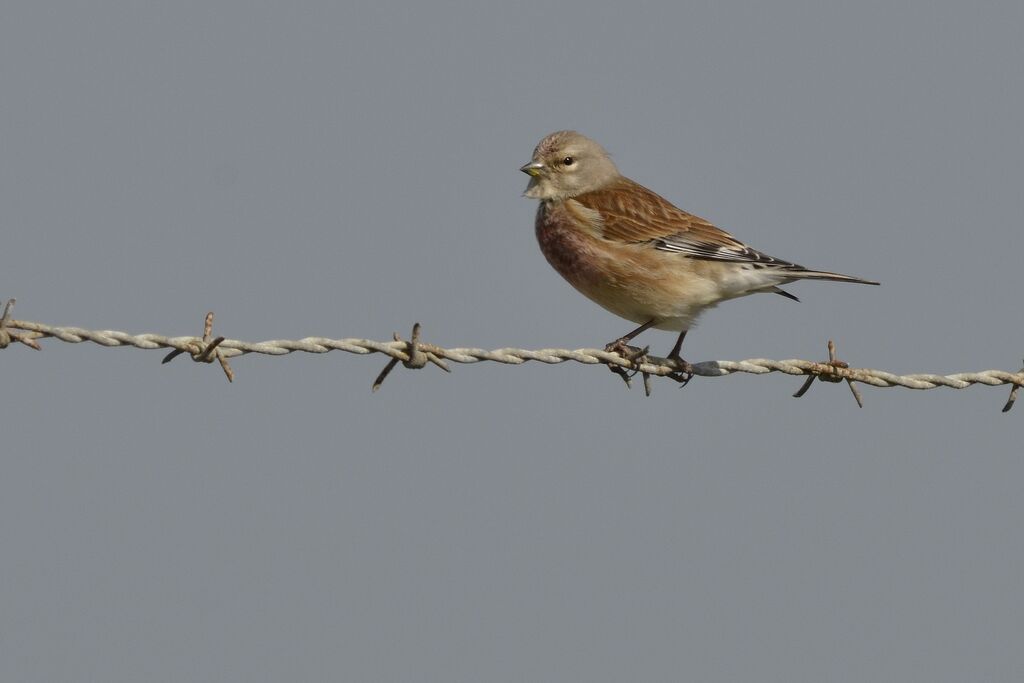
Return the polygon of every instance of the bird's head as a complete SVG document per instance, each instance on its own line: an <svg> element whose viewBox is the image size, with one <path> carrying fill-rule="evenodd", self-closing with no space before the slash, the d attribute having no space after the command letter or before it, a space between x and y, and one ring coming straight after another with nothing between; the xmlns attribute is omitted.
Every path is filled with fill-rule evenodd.
<svg viewBox="0 0 1024 683"><path fill-rule="evenodd" d="M598 189L619 176L618 170L602 146L576 131L558 131L545 137L535 148L531 161L519 169L532 177L523 196L544 200L561 200Z"/></svg>

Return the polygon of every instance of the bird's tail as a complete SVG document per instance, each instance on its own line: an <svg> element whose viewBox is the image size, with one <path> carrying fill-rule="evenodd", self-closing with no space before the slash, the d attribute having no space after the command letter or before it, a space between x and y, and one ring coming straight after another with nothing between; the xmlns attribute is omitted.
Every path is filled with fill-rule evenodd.
<svg viewBox="0 0 1024 683"><path fill-rule="evenodd" d="M827 271L818 271L799 268L798 269L788 270L787 275L797 279L823 280L874 285L880 285L879 282Z"/></svg>

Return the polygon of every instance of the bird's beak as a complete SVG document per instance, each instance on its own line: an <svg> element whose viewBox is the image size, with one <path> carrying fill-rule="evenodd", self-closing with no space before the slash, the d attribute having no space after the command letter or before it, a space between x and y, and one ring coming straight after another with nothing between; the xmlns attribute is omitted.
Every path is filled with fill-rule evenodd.
<svg viewBox="0 0 1024 683"><path fill-rule="evenodd" d="M519 169L521 171L532 177L536 177L540 175L541 170L545 167L541 162L533 161L526 164Z"/></svg>

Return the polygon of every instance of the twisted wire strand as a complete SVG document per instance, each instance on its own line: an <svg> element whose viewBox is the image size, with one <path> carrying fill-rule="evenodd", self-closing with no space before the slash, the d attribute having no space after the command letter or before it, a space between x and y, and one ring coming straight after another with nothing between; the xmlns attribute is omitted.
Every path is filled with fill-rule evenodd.
<svg viewBox="0 0 1024 683"><path fill-rule="evenodd" d="M881 388L896 387L921 390L943 387L962 389L975 384L1024 386L1024 371L1015 373L999 370L989 370L942 375L929 373L900 375L885 371L865 368L848 368L841 364L794 359L779 360L754 358L738 361L720 360L699 362L692 365L692 374L705 377L720 377L736 373L763 374L778 372L790 375L816 376L831 381L847 380ZM445 348L418 342L415 348L442 361L469 364L487 361L516 365L531 361L553 364L571 361L589 365L610 365L658 376L670 375L680 369L672 360L648 355L638 365L618 354L598 349L536 349L503 348L491 350L476 348ZM322 337L307 337L296 340L270 340L259 342L223 339L217 348L217 355L225 359L252 353L277 356L298 352L323 354L335 350L362 355L378 353L408 364L416 353L410 354L410 341L378 341L356 338L333 339ZM195 336L170 337L154 333L136 334L113 330L91 330L78 327L56 326L22 320L8 320L6 328L22 330L21 336L29 340L51 338L70 343L90 342L109 347L130 346L142 349L166 348L197 355L209 341Z"/></svg>

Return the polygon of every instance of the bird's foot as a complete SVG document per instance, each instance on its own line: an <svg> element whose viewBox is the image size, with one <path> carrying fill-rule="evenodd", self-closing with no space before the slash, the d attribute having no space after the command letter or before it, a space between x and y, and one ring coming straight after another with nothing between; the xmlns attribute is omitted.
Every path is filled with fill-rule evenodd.
<svg viewBox="0 0 1024 683"><path fill-rule="evenodd" d="M670 354L666 359L672 361L679 369L672 372L664 376L676 381L680 384L680 388L685 387L694 375L692 365L677 354Z"/></svg>
<svg viewBox="0 0 1024 683"><path fill-rule="evenodd" d="M632 367L628 369L622 366L609 364L610 371L621 377L627 386L627 388L631 387L631 380L639 371L639 367L646 359L650 347L638 347L630 346L625 338L621 338L606 345L604 349L606 352L615 353L629 362Z"/></svg>

